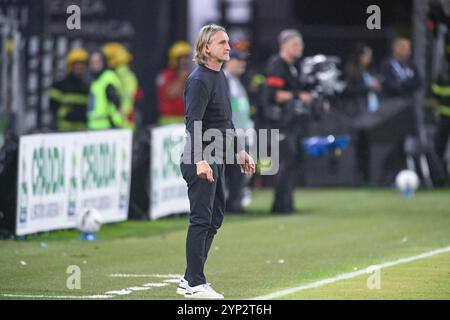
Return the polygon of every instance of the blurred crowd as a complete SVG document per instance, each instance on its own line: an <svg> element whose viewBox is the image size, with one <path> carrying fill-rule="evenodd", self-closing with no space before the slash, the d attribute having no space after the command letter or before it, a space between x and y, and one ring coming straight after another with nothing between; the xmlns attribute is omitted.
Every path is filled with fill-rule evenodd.
<svg viewBox="0 0 450 320"><path fill-rule="evenodd" d="M137 78L130 66L133 57L126 47L118 43L107 43L100 50L89 53L81 48L72 49L67 56L67 74L65 78L54 83L49 92L51 110L53 118L52 128L59 131L67 131L91 129L104 129L114 127L135 128L135 120L134 107L142 96ZM422 81L417 68L411 60L411 41L406 38L396 38L392 45L392 56L377 70L373 62L373 52L369 45L361 43L356 45L347 60L344 71L346 86L342 96L354 98L347 104L348 113L355 114L367 111L374 112L378 110L381 96L408 98L422 86ZM168 67L161 71L157 79L159 124L183 123L184 114L183 92L185 82L193 68L191 47L186 41L176 41L168 51ZM266 80L273 81L273 77L262 70L249 70L253 73L248 77L247 60L250 54L250 44L244 39L239 39L231 43L231 61L224 66L232 84L230 90L234 92L237 83L242 86L237 89L240 100L245 90L252 99ZM244 111L237 110L236 122L247 121L248 116L255 114L258 102L255 98ZM290 63L296 68L303 51ZM254 107L253 111L250 110L250 104Z"/></svg>
<svg viewBox="0 0 450 320"><path fill-rule="evenodd" d="M230 61L224 65L224 71L228 79L235 128L280 128L280 169L274 181L276 191L273 212L291 212L294 208L292 196L296 179L294 172L298 164L296 141L306 134L302 129L311 118L294 116L290 110L299 106L305 110L312 109L319 99L309 86L302 82L300 60L303 54L304 44L302 36L297 30L284 30L279 34L278 41L279 50L268 61L264 70L247 70L247 63L251 53L250 44L246 39L235 39L231 41ZM72 49L67 56L67 76L52 86L49 93L51 110L53 117L52 126L54 130L67 131L92 129L127 128L136 129L135 107L143 97L138 81L130 66L132 54L120 43L107 43L100 50L89 53L81 48ZM345 85L338 95L345 100L345 113L355 120L361 114L377 114L384 98L399 98L409 102L418 90L427 86L412 59L411 41L403 36L393 39L391 53L378 68L375 66L372 47L363 43L356 44L344 65L342 75ZM157 79L159 124L164 125L184 122L184 109L183 96L185 82L193 69L191 45L184 41L176 41L168 50L167 67L161 71ZM443 164L445 151L450 132L450 86L448 66L450 62L450 46L446 46L447 66L437 81L431 85L440 119L434 141L434 148ZM228 197L228 210L234 212L244 212L243 208L250 198L249 179L241 175L238 166L231 166L227 169ZM356 139L359 169L363 180L367 178L367 142L362 132ZM319 108L323 113L330 110L330 102L326 99L321 99ZM249 147L254 141L246 141Z"/></svg>
<svg viewBox="0 0 450 320"><path fill-rule="evenodd" d="M133 58L131 54L122 44L112 42L104 45L100 50L89 53L82 48L72 49L67 56L67 73L63 80L55 82L49 90L50 108L52 116L51 128L58 131L97 130L116 128L129 128L135 131L135 107L142 96L136 75L130 68L130 63Z"/></svg>

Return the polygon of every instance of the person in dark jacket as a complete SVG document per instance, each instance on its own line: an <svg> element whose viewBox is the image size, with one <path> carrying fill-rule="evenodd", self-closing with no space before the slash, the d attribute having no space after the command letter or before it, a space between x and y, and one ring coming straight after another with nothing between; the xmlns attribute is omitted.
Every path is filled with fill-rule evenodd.
<svg viewBox="0 0 450 320"><path fill-rule="evenodd" d="M49 90L50 106L50 110L52 114L52 121L51 128L60 131L70 131L85 130L87 127L87 120L86 115L89 96L89 86L85 76L87 69L87 64L89 57L88 53L83 48L74 48L68 54L66 60L68 73L66 77L60 81L55 82Z"/></svg>
<svg viewBox="0 0 450 320"><path fill-rule="evenodd" d="M392 46L392 57L382 66L381 73L383 90L383 94L387 97L411 98L414 94L421 86L421 78L417 67L411 60L411 43L409 39L401 37L394 39Z"/></svg>
<svg viewBox="0 0 450 320"><path fill-rule="evenodd" d="M344 91L344 96L349 99L345 101L352 106L351 110L347 110L349 114L348 115L353 117L366 112L376 112L379 108L379 95L381 91L381 84L373 69L372 56L373 58L373 52L371 48L365 44L356 44L350 56L345 69L345 76L347 85Z"/></svg>
<svg viewBox="0 0 450 320"><path fill-rule="evenodd" d="M433 96L437 99L438 105L439 120L434 139L434 144L436 153L441 161L447 175L447 181L448 179L448 171L445 156L448 142L450 138L450 44L448 44L446 48L446 64L438 78L432 85L432 90Z"/></svg>
<svg viewBox="0 0 450 320"><path fill-rule="evenodd" d="M356 122L361 115L378 111L380 104L379 96L381 89L381 85L372 67L372 50L368 45L360 43L356 45L353 50L347 63L345 70L345 76L347 84L343 94L345 101L343 111ZM366 184L369 180L369 143L366 130L361 128L356 135L356 148L358 169L361 184Z"/></svg>
<svg viewBox="0 0 450 320"><path fill-rule="evenodd" d="M263 108L267 109L266 116L271 119L271 127L280 130L279 141L279 170L274 180L275 192L275 199L272 208L272 213L279 214L287 214L295 212L293 196L297 181L299 170L299 160L302 156L299 151L298 143L307 131L308 118L295 115L296 106L304 106L309 107L313 101L311 94L303 88L296 65L303 53L304 45L302 35L296 30L288 29L282 31L278 37L279 53L270 59L266 68L266 80L264 86Z"/></svg>

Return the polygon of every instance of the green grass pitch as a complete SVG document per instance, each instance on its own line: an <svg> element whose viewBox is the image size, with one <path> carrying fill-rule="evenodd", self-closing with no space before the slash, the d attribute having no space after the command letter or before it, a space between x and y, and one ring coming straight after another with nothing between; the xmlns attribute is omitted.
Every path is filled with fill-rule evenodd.
<svg viewBox="0 0 450 320"><path fill-rule="evenodd" d="M273 197L272 190L256 190L250 208L252 214L244 216L228 215L214 242L206 268L207 280L228 299L245 299L269 294L286 289L311 283L378 264L450 246L450 190L421 191L412 198L404 198L393 189L300 189L295 193L298 213L286 216L273 216L268 213ZM102 226L97 242L81 242L77 230L54 232L31 236L25 241L0 241L0 299L95 298L113 290L110 299L184 299L175 294L176 284L172 275L183 274L185 266L185 244L187 216L163 219L153 222L128 222ZM380 289L372 290L367 288L368 274L284 296L278 299L450 299L450 252L380 270ZM80 268L81 289L67 289L67 268L73 264Z"/></svg>

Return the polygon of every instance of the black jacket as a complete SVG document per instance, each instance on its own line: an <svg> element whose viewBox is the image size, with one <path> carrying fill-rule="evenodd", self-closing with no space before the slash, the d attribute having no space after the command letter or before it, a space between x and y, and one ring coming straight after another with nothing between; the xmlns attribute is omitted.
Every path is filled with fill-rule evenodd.
<svg viewBox="0 0 450 320"><path fill-rule="evenodd" d="M89 85L82 79L76 77L69 73L63 80L54 83L49 92L50 102L50 110L53 116L54 126L60 120L71 122L76 122L87 123L87 105L89 93ZM61 119L58 119L58 109L62 107L68 108L67 114ZM75 96L77 99L71 98ZM85 99L79 99L83 97Z"/></svg>
<svg viewBox="0 0 450 320"><path fill-rule="evenodd" d="M403 64L392 58L382 66L381 73L383 89L383 94L388 97L397 97L410 98L421 86L421 78L416 66L411 62Z"/></svg>

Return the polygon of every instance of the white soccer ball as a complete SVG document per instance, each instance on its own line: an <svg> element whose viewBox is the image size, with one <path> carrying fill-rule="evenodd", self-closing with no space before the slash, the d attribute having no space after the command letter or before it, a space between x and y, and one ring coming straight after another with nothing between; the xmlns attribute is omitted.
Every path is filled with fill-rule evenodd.
<svg viewBox="0 0 450 320"><path fill-rule="evenodd" d="M408 195L412 195L418 188L420 184L419 178L418 176L414 171L410 170L403 170L397 175L396 180L396 185L397 187L403 194Z"/></svg>
<svg viewBox="0 0 450 320"><path fill-rule="evenodd" d="M85 208L81 213L78 218L78 222L77 227L80 231L87 233L94 233L99 231L102 224L102 219L101 215L99 211L93 208Z"/></svg>

